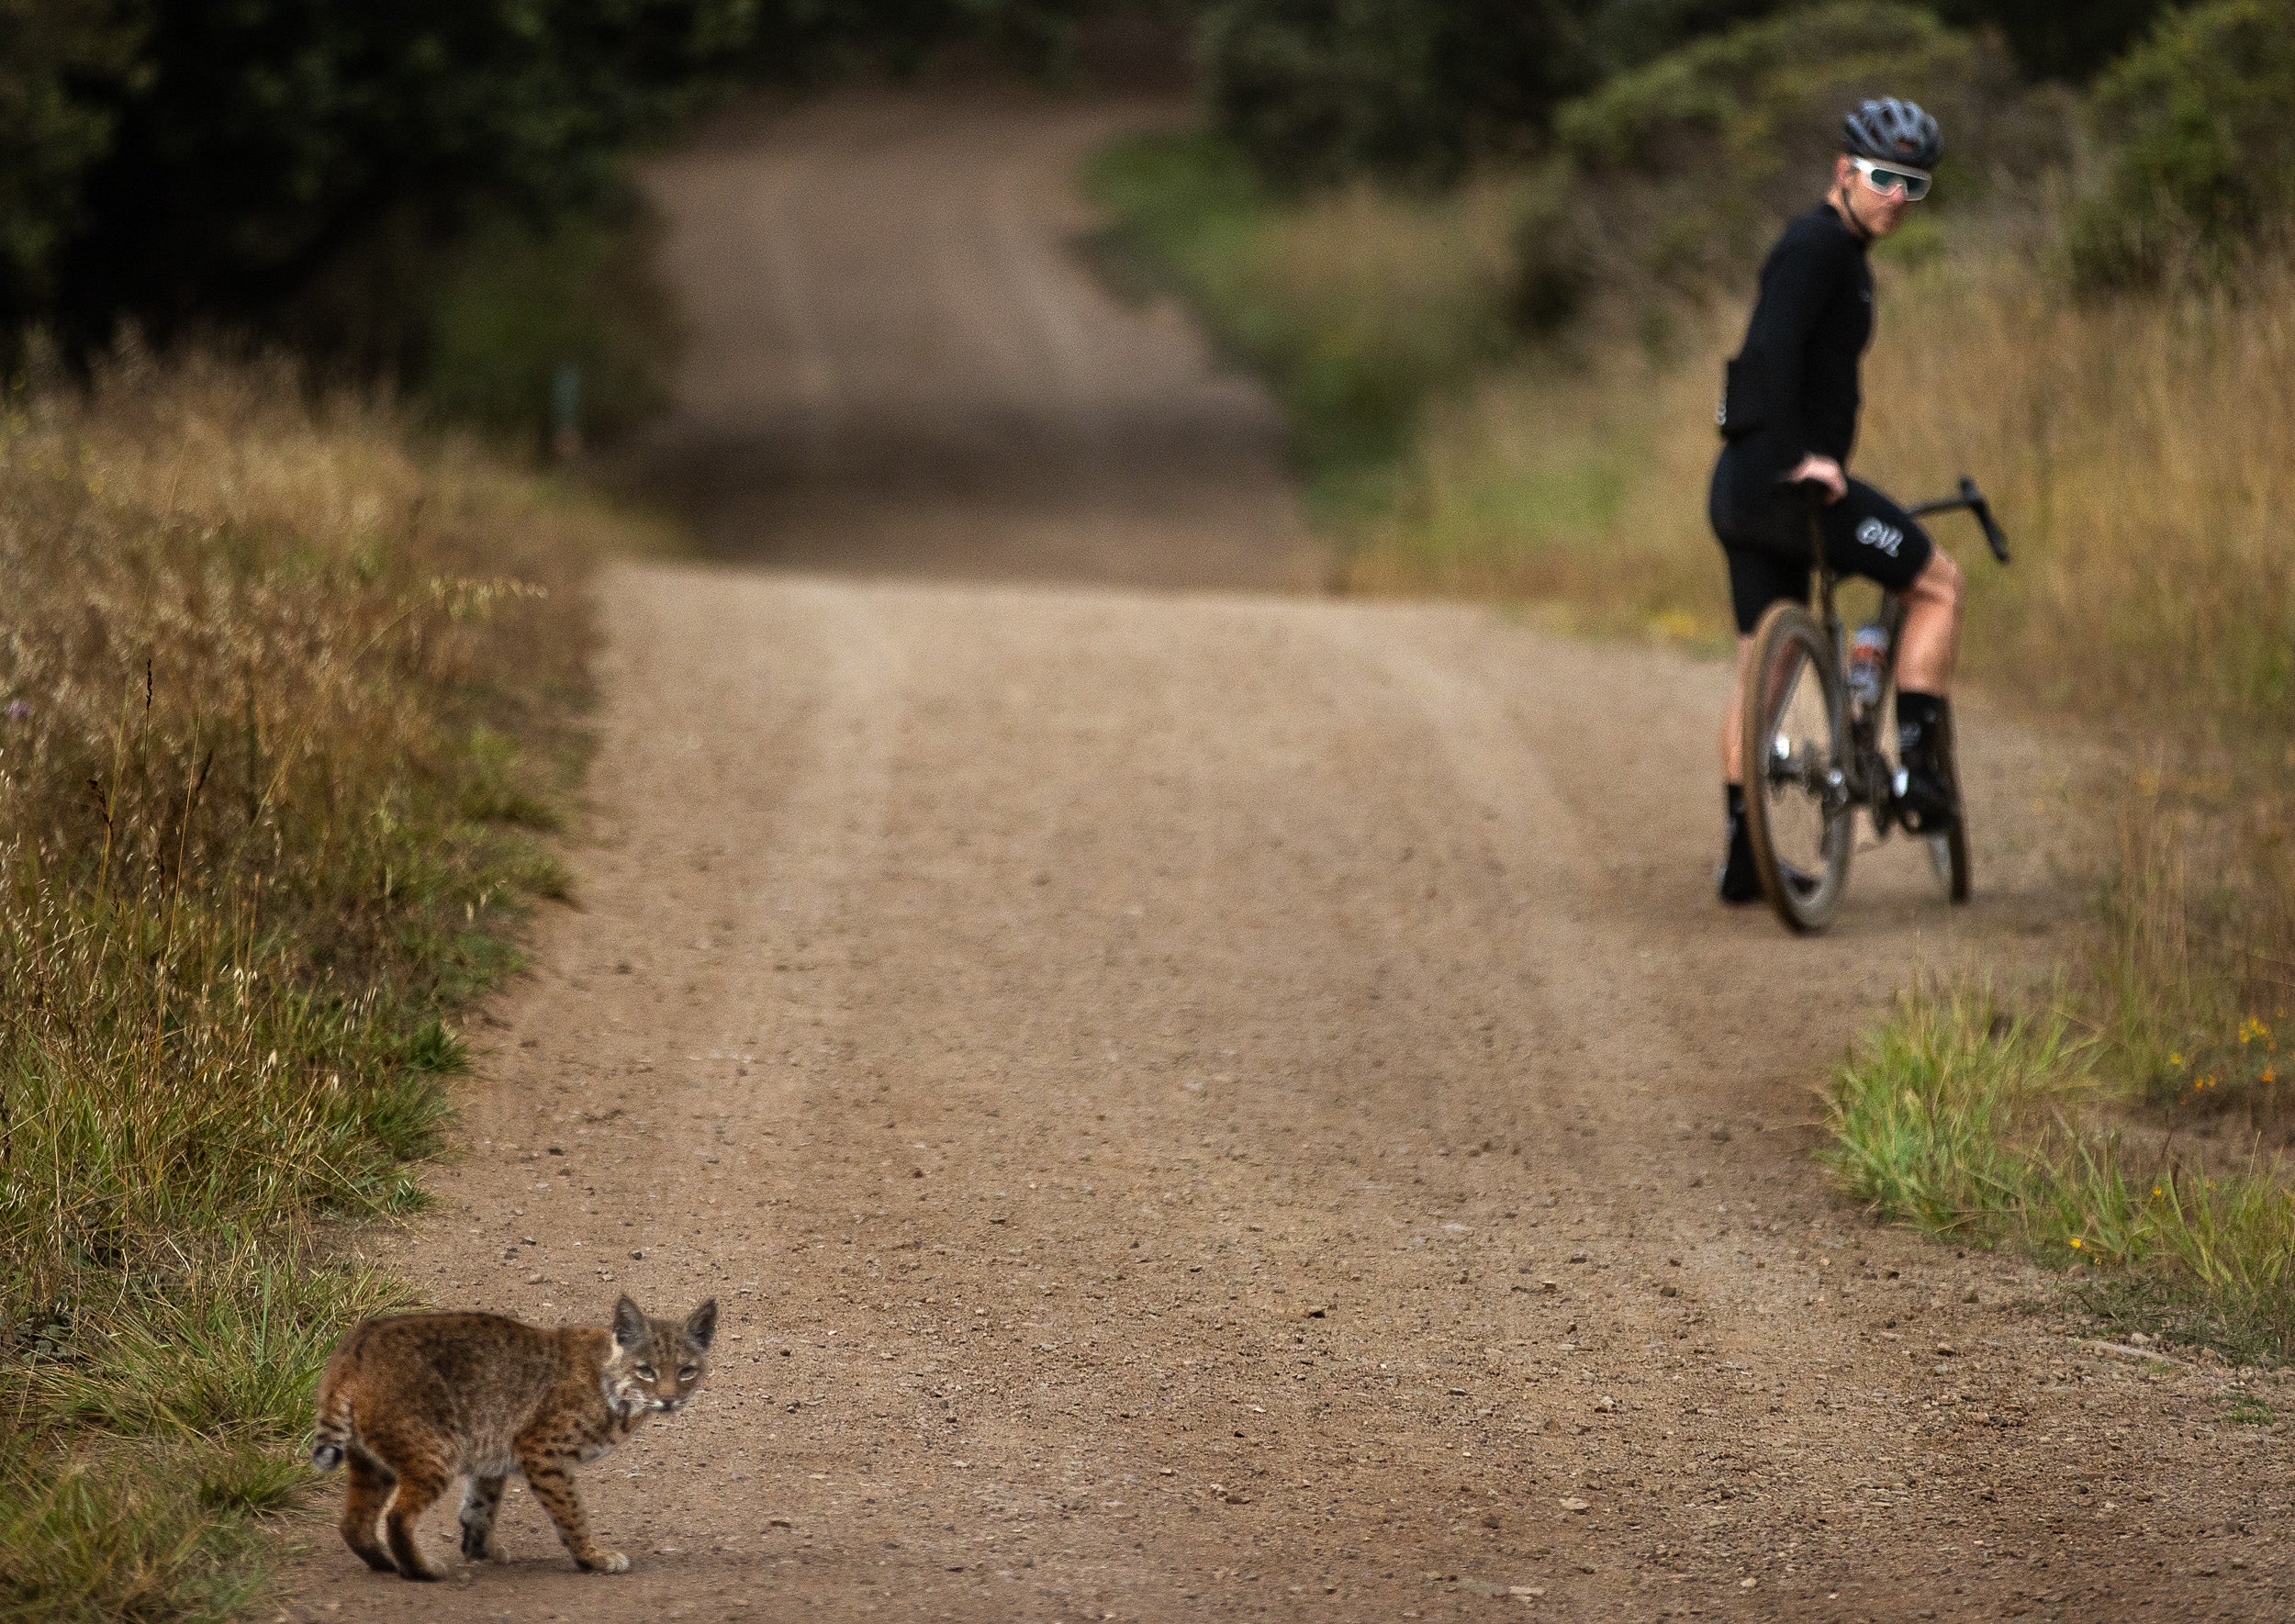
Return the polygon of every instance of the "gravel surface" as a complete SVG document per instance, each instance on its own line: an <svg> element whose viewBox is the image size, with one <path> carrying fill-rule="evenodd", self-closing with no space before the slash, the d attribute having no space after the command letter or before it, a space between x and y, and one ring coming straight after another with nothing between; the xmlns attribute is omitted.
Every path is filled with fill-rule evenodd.
<svg viewBox="0 0 2295 1624"><path fill-rule="evenodd" d="M624 1578L577 1574L521 1490L503 1518L508 1561L430 1587L369 1575L317 1520L284 1611L294 1619L1490 1618L2287 1618L2289 1450L2277 1380L2085 1338L2047 1277L1875 1226L1832 1196L1809 1154L1824 1072L1913 968L2028 967L2078 905L2051 857L2062 762L1975 707L1967 726L1981 899L1951 915L1906 847L1863 856L1842 925L1816 943L1709 901L1718 666L1651 649L1559 641L1483 610L1284 597L1320 572L1278 476L1273 420L1172 315L1108 304L1063 252L1080 218L1061 183L1091 140L1152 108L926 92L838 97L791 118L733 122L659 174L700 337L683 412L654 452L723 561L613 571L599 756L573 907L538 922L533 967L473 1028L479 1074L432 1212L366 1249L439 1303L601 1324L620 1291L665 1314L715 1293L727 1307L711 1391L584 1477L595 1523L634 1560Z"/></svg>

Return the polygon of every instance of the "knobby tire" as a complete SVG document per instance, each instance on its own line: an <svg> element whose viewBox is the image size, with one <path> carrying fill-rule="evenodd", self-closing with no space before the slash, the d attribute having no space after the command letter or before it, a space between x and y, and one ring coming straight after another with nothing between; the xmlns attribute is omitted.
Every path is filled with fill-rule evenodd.
<svg viewBox="0 0 2295 1624"><path fill-rule="evenodd" d="M1852 808L1843 802L1828 812L1821 798L1798 783L1772 780L1773 744L1783 731L1796 760L1837 767L1844 763L1842 676L1837 653L1810 612L1798 603L1778 602L1766 610L1753 635L1741 741L1745 782L1747 831L1763 888L1780 921L1796 933L1819 932L1831 922L1843 894L1853 845ZM1811 851L1796 843L1791 854L1815 865L1802 869L1818 882L1805 894L1787 880L1783 846L1792 836L1789 828L1818 831Z"/></svg>

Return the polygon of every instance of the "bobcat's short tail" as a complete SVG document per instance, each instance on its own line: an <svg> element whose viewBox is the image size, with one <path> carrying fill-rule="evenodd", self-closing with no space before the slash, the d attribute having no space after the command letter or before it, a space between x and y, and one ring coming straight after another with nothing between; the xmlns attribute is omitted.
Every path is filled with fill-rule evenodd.
<svg viewBox="0 0 2295 1624"><path fill-rule="evenodd" d="M320 1472L332 1471L341 1465L353 1439L353 1407L346 1380L350 1361L344 1357L350 1350L347 1345L330 1363L321 1383L311 1459L313 1465Z"/></svg>

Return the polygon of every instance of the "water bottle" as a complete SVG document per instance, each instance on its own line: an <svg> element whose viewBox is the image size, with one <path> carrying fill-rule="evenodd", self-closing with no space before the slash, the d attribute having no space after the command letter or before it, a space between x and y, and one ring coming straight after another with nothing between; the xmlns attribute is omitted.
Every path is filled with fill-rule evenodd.
<svg viewBox="0 0 2295 1624"><path fill-rule="evenodd" d="M1870 707L1879 703L1888 652L1888 633L1879 622L1868 622L1856 629L1849 650L1848 686L1853 700L1861 707Z"/></svg>

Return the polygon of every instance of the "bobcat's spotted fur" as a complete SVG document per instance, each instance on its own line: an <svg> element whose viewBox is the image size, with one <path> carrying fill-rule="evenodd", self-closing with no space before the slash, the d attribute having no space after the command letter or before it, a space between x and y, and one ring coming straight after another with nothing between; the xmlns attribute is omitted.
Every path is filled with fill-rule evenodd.
<svg viewBox="0 0 2295 1624"><path fill-rule="evenodd" d="M508 1474L521 1471L554 1523L568 1551L583 1570L624 1573L628 1558L593 1543L570 1472L575 1463L596 1460L630 1435L647 1416L684 1408L705 1374L717 1315L712 1298L680 1323L648 1319L627 1295L617 1302L611 1331L586 1327L542 1328L492 1314L453 1312L403 1315L364 1322L349 1333L331 1358L320 1383L313 1462L322 1471L348 1462L348 1496L341 1529L347 1544L372 1568L418 1581L439 1578L414 1543L414 1521L461 1475L468 1479L460 1515L463 1551L473 1560L495 1555L494 1522Z"/></svg>

